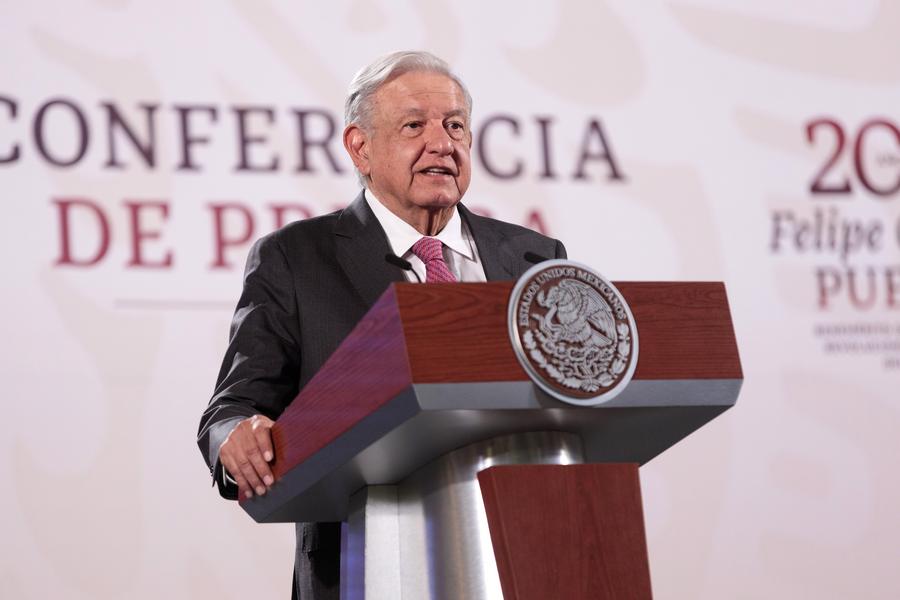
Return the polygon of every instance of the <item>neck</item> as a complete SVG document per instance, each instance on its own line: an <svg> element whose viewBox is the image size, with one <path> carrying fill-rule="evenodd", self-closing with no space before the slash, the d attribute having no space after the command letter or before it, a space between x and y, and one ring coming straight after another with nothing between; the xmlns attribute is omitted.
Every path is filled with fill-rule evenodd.
<svg viewBox="0 0 900 600"><path fill-rule="evenodd" d="M384 196L379 194L376 190L372 190L370 185L368 192L372 198L415 229L424 236L435 236L445 227L452 217L456 208L455 204L448 206L425 207L413 205L403 205L399 203L381 200Z"/></svg>
<svg viewBox="0 0 900 600"><path fill-rule="evenodd" d="M455 206L432 209L426 209L419 211L414 214L402 217L420 233L426 236L435 236L446 226L453 214Z"/></svg>

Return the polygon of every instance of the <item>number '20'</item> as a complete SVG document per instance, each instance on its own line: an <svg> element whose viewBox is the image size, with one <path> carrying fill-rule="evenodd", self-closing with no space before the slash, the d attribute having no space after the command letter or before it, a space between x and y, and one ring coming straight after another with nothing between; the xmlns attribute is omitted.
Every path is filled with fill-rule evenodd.
<svg viewBox="0 0 900 600"><path fill-rule="evenodd" d="M835 120L824 118L809 121L806 128L807 141L814 144L818 131L831 131L834 144L833 150L824 164L814 177L810 185L810 192L814 194L851 194L851 181L846 175L840 182L827 183L826 179L838 162L844 149L846 138L843 126ZM885 129L894 136L900 147L900 129L890 121L883 119L873 119L864 123L859 129L853 141L852 153L854 169L860 184L870 192L879 196L888 196L900 192L900 172L895 183L888 187L880 187L873 182L867 169L865 159L865 139L872 130Z"/></svg>

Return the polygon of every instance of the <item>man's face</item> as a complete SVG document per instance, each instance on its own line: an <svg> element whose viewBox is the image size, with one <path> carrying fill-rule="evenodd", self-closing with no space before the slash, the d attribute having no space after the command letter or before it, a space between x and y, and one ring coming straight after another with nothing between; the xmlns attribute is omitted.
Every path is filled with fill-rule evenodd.
<svg viewBox="0 0 900 600"><path fill-rule="evenodd" d="M457 83L442 74L430 72L409 72L390 81L376 92L367 131L361 132L365 141L354 161L361 173L369 177L369 189L390 209L403 218L421 213L422 209L439 209L454 206L463 196L469 184L471 175L470 160L471 133L465 98Z"/></svg>

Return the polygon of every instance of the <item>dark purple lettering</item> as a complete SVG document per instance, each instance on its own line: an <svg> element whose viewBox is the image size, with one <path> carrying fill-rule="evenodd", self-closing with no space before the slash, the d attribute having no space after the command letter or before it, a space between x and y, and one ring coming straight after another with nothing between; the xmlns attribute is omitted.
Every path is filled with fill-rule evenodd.
<svg viewBox="0 0 900 600"><path fill-rule="evenodd" d="M501 170L491 163L487 156L491 153L487 150L486 142L488 132L496 123L505 123L509 125L514 136L518 137L519 133L519 124L517 120L510 116L502 115L498 115L489 118L482 124L479 130L476 143L477 153L481 163L486 172L492 176L499 179L511 179L520 176L523 170L523 164L521 160L514 161L513 166L507 170Z"/></svg>
<svg viewBox="0 0 900 600"><path fill-rule="evenodd" d="M330 146L336 130L335 120L329 112L317 109L301 110L294 109L293 113L297 118L297 126L299 150L299 154L296 172L311 173L316 172L310 163L308 152L311 147L319 147L327 159L333 173L342 173L343 170L332 153ZM325 134L316 139L310 137L308 117L318 117L323 121L326 127Z"/></svg>
<svg viewBox="0 0 900 600"><path fill-rule="evenodd" d="M108 168L121 169L127 165L118 161L116 149L116 130L120 130L130 142L131 146L141 157L145 165L151 168L155 167L155 112L159 105L155 104L142 103L138 105L144 113L146 123L145 128L146 133L143 142L130 124L128 124L114 104L110 102L101 102L100 106L106 110L108 122L108 158L104 166Z"/></svg>
<svg viewBox="0 0 900 600"><path fill-rule="evenodd" d="M20 147L18 143L14 143L10 151L6 155L0 156L0 163L7 163L16 162L20 157ZM7 106L11 120L15 119L17 115L17 110L18 106L15 100L4 96L0 96L0 104Z"/></svg>
<svg viewBox="0 0 900 600"><path fill-rule="evenodd" d="M208 115L212 124L217 121L217 110L214 106L206 105L185 105L179 106L177 105L173 107L178 114L179 119L180 131L181 162L175 167L179 170L197 171L200 168L193 162L192 151L192 147L197 143L207 144L211 139L207 136L201 136L193 134L191 130L191 115L196 112L202 112Z"/></svg>
<svg viewBox="0 0 900 600"><path fill-rule="evenodd" d="M553 169L551 157L551 148L549 128L553 120L552 117L536 117L535 119L539 126L541 144L542 170L540 174L541 179L555 179L556 175Z"/></svg>
<svg viewBox="0 0 900 600"><path fill-rule="evenodd" d="M624 178L617 165L614 157L608 144L600 121L596 119L591 119L586 130L582 145L577 167L573 177L576 179L589 179L585 171L585 167L588 161L599 160L606 162L609 167L609 174L607 179L612 180L623 180ZM596 150L591 150L592 142L594 138L599 142L600 148Z"/></svg>
<svg viewBox="0 0 900 600"><path fill-rule="evenodd" d="M46 102L41 106L36 114L33 126L33 134L38 151L45 160L56 166L68 167L76 164L85 156L89 143L89 131L87 121L81 109L72 101L61 98L55 98ZM68 109L69 114L73 115L77 128L78 134L74 137L77 141L77 149L73 156L67 159L55 156L48 150L45 134L45 119L50 109L56 107L64 107Z"/></svg>
<svg viewBox="0 0 900 600"><path fill-rule="evenodd" d="M237 128L239 152L240 156L238 164L235 168L236 171L265 172L277 171L280 159L276 156L272 156L268 163L263 165L252 164L250 160L250 147L255 144L265 143L268 139L262 135L251 135L247 132L249 128L248 119L249 115L258 114L265 117L266 122L270 125L274 123L275 117L274 109L267 107L235 107L234 111L237 119Z"/></svg>

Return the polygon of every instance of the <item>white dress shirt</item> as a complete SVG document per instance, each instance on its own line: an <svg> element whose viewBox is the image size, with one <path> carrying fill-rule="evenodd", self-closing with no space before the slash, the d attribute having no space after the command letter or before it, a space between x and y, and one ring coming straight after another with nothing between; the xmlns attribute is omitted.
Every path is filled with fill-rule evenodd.
<svg viewBox="0 0 900 600"><path fill-rule="evenodd" d="M478 252L469 228L461 218L458 210L454 210L448 223L435 237L441 241L444 259L450 270L458 281L471 282L485 282L486 276ZM426 278L425 264L411 252L411 246L424 236L413 227L388 209L366 188L365 193L366 201L378 220L386 234L393 253L410 263L423 282ZM408 281L417 281L411 272L403 271Z"/></svg>

